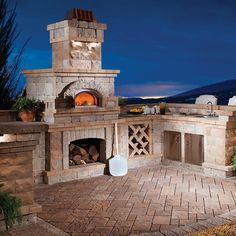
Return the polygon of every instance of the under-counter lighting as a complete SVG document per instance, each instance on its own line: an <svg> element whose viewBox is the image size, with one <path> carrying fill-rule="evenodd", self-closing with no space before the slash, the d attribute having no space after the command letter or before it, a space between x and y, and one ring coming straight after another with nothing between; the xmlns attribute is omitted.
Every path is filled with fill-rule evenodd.
<svg viewBox="0 0 236 236"><path fill-rule="evenodd" d="M2 141L3 143L5 139L4 134L0 134L0 144Z"/></svg>

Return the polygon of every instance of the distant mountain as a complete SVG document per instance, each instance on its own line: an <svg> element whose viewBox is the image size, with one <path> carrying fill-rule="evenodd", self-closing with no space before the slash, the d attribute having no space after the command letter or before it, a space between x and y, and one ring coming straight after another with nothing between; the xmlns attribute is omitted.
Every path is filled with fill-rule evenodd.
<svg viewBox="0 0 236 236"><path fill-rule="evenodd" d="M236 88L236 79L234 80L229 80L213 84L212 84L198 88L176 95L174 96L182 96L180 97L186 96L190 96L202 94L213 94L220 93L224 91L229 91L233 89L234 91Z"/></svg>
<svg viewBox="0 0 236 236"><path fill-rule="evenodd" d="M127 101L128 104L146 104L162 102L177 103L195 103L196 97L203 94L210 94L215 95L218 99L218 104L221 105L227 105L229 100L232 96L236 95L236 79L234 80L230 80L205 86L191 90L172 96L163 98L155 99L130 98Z"/></svg>

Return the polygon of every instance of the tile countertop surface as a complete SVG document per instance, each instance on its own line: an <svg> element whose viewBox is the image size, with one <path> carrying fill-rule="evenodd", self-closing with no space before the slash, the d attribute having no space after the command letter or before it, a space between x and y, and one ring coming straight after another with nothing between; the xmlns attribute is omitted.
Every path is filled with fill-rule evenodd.
<svg viewBox="0 0 236 236"><path fill-rule="evenodd" d="M227 120L228 122L228 117L222 116L208 116L197 114L190 115L186 115L178 113L167 113L164 115L156 114L152 115L136 114L128 114L122 115L120 116L120 120L127 120L125 121L131 120L135 121L140 120L150 120L154 119L161 120L176 120L186 122L196 122L201 123L222 124L226 124Z"/></svg>
<svg viewBox="0 0 236 236"><path fill-rule="evenodd" d="M108 121L104 121L69 123L58 124L56 123L52 124L48 124L43 122L23 122L19 121L5 122L0 122L0 134L9 133L20 133L39 132L46 131L51 128L75 127L80 126L89 125L93 125L112 124L116 122L120 123L124 123L134 121L134 122L141 121L155 120L164 121L173 120L181 122L190 122L205 123L220 125L226 125L230 118L236 118L233 116L216 116L216 117L196 115L197 114L191 115L187 115L176 113L166 113L165 115L155 114L151 115L137 114L124 114L119 116L119 119L115 120Z"/></svg>
<svg viewBox="0 0 236 236"><path fill-rule="evenodd" d="M15 121L11 122L0 122L0 134L9 133L26 133L39 132L46 131L48 128L47 124L46 124L42 122L28 122Z"/></svg>

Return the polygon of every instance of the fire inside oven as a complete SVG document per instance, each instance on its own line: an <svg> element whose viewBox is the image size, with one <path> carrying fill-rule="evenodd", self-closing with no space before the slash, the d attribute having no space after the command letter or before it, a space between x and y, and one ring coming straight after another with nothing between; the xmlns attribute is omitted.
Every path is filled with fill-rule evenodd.
<svg viewBox="0 0 236 236"><path fill-rule="evenodd" d="M90 92L86 92L88 91L84 92L80 92L75 98L75 106L97 106L97 99L95 95Z"/></svg>

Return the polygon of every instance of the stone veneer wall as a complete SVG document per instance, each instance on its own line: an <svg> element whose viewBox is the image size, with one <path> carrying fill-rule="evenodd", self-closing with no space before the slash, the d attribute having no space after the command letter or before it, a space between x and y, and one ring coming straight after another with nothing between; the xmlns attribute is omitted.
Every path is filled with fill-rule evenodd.
<svg viewBox="0 0 236 236"><path fill-rule="evenodd" d="M104 70L97 72L74 71L60 72L56 72L50 69L35 70L31 71L25 70L23 75L27 76L27 95L31 97L34 96L41 100L60 98L64 98L66 96L74 96L79 89L89 88L97 90L103 97L114 97L114 79L120 71L114 70L108 71Z"/></svg>
<svg viewBox="0 0 236 236"><path fill-rule="evenodd" d="M114 122L118 122L118 132L119 154L127 158L129 164L129 168L131 168L148 165L158 164L161 160L161 148L160 129L160 124L150 119L148 123L150 126L150 152L147 156L142 155L129 159L128 128L129 124L134 124L131 120L127 122L124 120L120 119L111 121L83 122L76 124L67 124L66 126L62 124L49 125L49 131L47 135L47 149L46 156L47 156L45 176L45 181L50 184L77 179L86 178L103 174L106 172L108 159L112 157L116 152L113 146L114 140ZM85 138L95 138L104 139L106 144L106 155L107 163L97 163L78 166L69 167L69 151L68 151L70 142L80 139L84 139ZM145 119L140 121L136 121L137 124L146 124Z"/></svg>
<svg viewBox="0 0 236 236"><path fill-rule="evenodd" d="M164 131L180 131L183 141L185 133L204 135L204 158L203 168L205 172L213 175L224 176L231 176L233 168L230 165L232 155L236 152L236 118L234 110L226 109L223 114L223 107L218 111L221 115L217 118L212 119L186 116L175 116L168 114L163 116L159 115L137 116L123 116L118 119L103 121L84 121L76 123L67 123L44 125L41 123L33 123L28 125L28 129L24 128L27 125L21 122L17 123L2 123L0 134L4 134L4 143L0 143L0 146L8 145L4 147L5 153L9 145L21 145L13 150L21 152L26 151L28 146L23 147L22 143L31 145L32 169L32 178L34 183L41 183L44 181L51 184L57 182L90 177L104 174L106 167L106 163L99 163L71 168L68 164L68 151L69 143L77 139L90 138L98 138L106 140L106 159L108 160L114 153L113 147L114 133L114 122L118 122L118 132L119 154L128 158L129 168L137 167L145 165L151 165L160 163L163 158L164 138ZM134 156L130 156L129 145L131 141L129 131L130 127L136 127L138 133L142 126L149 126L149 131L143 135L146 135L149 143L148 154L137 154ZM185 162L184 143L182 141L182 162ZM33 124L45 127L36 130L30 126Z"/></svg>
<svg viewBox="0 0 236 236"><path fill-rule="evenodd" d="M22 133L16 134L4 134L4 143L9 145L9 147L15 143L24 143L29 144L33 142L34 142L34 146L32 150L32 167L33 177L34 183L43 183L43 175L42 173L45 169L45 132L36 132L38 133L32 132L34 133L30 133L20 134ZM19 152L23 151L28 148L21 147L21 148L15 150L17 151L19 150ZM1 142L0 145L4 145Z"/></svg>
<svg viewBox="0 0 236 236"><path fill-rule="evenodd" d="M45 113L44 120L48 123L63 123L67 118L70 122L81 121L80 117L84 116L83 112L79 113L79 108L72 116L59 113L63 109L69 112L68 109L75 109L74 98L80 91L87 90L99 96L99 102L98 111L102 114L101 108L105 108L104 115L97 115L96 120L117 119L119 113L118 100L114 94L114 79L120 71L116 70L106 70L102 69L102 56L101 47L104 40L104 30L108 29L105 24L93 22L79 21L75 19L63 21L48 25L47 29L50 33L50 42L52 45L52 69L24 71L27 82L27 96L32 97L36 97L45 103ZM96 116L96 108L89 107ZM85 119L88 119L88 115L85 115Z"/></svg>
<svg viewBox="0 0 236 236"><path fill-rule="evenodd" d="M110 70L102 70L98 72L76 72L72 71L64 72L55 72L49 69L44 70L24 71L24 74L27 78L27 96L37 98L45 103L45 121L51 123L56 122L55 118L55 114L59 111L64 109L69 113L68 109L74 108L73 100L75 96L80 90L85 89L93 89L97 91L101 96L101 107L108 110L117 109L112 113L116 113L116 119L118 116L119 110L117 97L114 96L114 79L120 71ZM68 97L72 97L72 102L68 103ZM91 111L96 110L90 108ZM57 113L57 118L59 115Z"/></svg>
<svg viewBox="0 0 236 236"><path fill-rule="evenodd" d="M168 104L167 115L164 116L150 115L146 117L151 117L161 124L160 129L161 130L159 134L162 140L164 140L164 131L176 131L181 133L182 147L181 145L182 153L182 162L185 163L185 155L184 151L185 147L184 138L185 133L195 134L204 136L204 162L202 165L204 172L208 174L224 177L232 176L234 173L234 169L231 165L231 161L232 157L236 152L236 106L214 106L214 111L219 117L211 119L212 118L204 118L191 116L178 115L182 112L188 114L200 114L207 115L209 111L209 107L206 105L184 104ZM130 109L141 105L131 105L127 106L121 107L121 114L126 115ZM157 104L148 104L149 108ZM164 141L160 144L164 147ZM177 116L173 115L177 112Z"/></svg>
<svg viewBox="0 0 236 236"><path fill-rule="evenodd" d="M4 122L15 121L16 119L16 113L12 111L8 110L3 110L1 111L0 109L0 122Z"/></svg>
<svg viewBox="0 0 236 236"><path fill-rule="evenodd" d="M80 21L74 19L70 20L66 20L52 24L48 25L47 30L50 31L50 41L52 44L52 60L53 64L52 67L57 70L62 68L69 69L73 68L80 69L93 70L97 70L101 69L101 45L104 40L104 32L107 28L106 24L92 22Z"/></svg>
<svg viewBox="0 0 236 236"><path fill-rule="evenodd" d="M9 123L3 122L0 125L0 183L3 184L2 190L9 192L21 199L22 203L22 215L31 215L41 211L41 206L34 202L33 193L33 186L35 183L42 182L42 171L45 169L44 164L45 156L43 152L45 148L44 138L44 134L46 130L46 125L39 123L25 124L21 122L13 122ZM0 215L0 222L3 218L3 215Z"/></svg>
<svg viewBox="0 0 236 236"><path fill-rule="evenodd" d="M204 159L203 168L206 173L222 176L228 176L233 171L230 165L231 157L234 153L236 149L236 141L235 137L236 131L235 116L224 116L214 119L208 119L192 117L165 115L166 116L154 115L147 116L123 117L117 120L105 121L97 121L95 122L85 121L77 123L57 124L51 124L47 133L42 132L37 134L33 133L29 134L20 135L8 134L8 141L20 140L24 141L37 139L38 141L33 152L33 167L34 183L40 183L45 177L44 181L50 184L58 182L100 175L104 174L106 168L106 164L96 163L91 165L74 167L69 167L68 162L68 151L69 143L78 139L89 138L98 138L106 140L106 158L109 159L114 152L113 148L114 122L118 122L118 132L119 154L128 158L129 168L137 167L145 165L151 165L160 163L163 158L164 138L164 131L180 131L183 141L185 133L199 134L204 136ZM129 133L128 131L130 126L137 126L139 130L139 125L149 125L149 131L148 136L149 144L148 154L131 156L129 152ZM182 161L185 162L184 145L182 141Z"/></svg>

